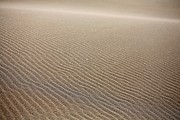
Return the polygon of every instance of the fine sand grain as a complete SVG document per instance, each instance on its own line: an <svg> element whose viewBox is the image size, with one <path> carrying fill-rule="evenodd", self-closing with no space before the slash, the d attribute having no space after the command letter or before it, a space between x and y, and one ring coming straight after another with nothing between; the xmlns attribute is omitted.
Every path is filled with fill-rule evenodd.
<svg viewBox="0 0 180 120"><path fill-rule="evenodd" d="M85 10L81 8L69 7L56 8L49 7L45 5L22 3L24 4L17 3L3 2L0 5L0 119L3 120L30 120L76 120L116 120L180 120L180 21L178 11L177 4L166 1L167 2L159 6L155 6L156 9L160 9L156 15L155 11L148 15L143 12L138 15L122 12L124 11L112 12L115 8L102 4L105 8L109 8L110 12L103 11L103 9L95 10L91 9ZM164 5L168 9L169 13L173 7L174 14L163 14ZM138 11L144 9L143 4L139 6L135 3L128 7L136 6ZM104 0L98 0L98 4Z"/></svg>

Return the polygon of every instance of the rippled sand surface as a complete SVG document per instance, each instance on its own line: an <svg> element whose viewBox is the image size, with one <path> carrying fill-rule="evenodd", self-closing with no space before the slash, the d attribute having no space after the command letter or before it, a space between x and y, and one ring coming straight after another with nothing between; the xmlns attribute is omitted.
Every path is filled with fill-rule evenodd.
<svg viewBox="0 0 180 120"><path fill-rule="evenodd" d="M0 120L7 120L81 120L176 120L180 120L180 8L180 2L177 0L135 0L120 1L114 0L99 0L85 1L79 0L75 2L72 0L63 1L53 0L24 2L19 0L5 0L0 2Z"/></svg>

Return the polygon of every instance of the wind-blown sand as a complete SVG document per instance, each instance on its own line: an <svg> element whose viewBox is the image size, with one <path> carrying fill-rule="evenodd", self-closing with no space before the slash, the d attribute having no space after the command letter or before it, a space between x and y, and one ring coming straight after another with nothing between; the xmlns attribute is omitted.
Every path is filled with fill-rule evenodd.
<svg viewBox="0 0 180 120"><path fill-rule="evenodd" d="M89 9L85 10L73 7L59 8L53 8L45 5L31 4L7 3L3 2L0 5L0 53L1 57L0 66L0 120L22 119L26 120L30 119L37 120L45 119L54 120L75 120L73 119L108 120L114 119L123 120L180 120L180 22L178 10L174 14L164 14L159 10L155 16L155 11L148 15L145 11L138 15L134 13L112 12L114 9L107 13L108 7L103 4L107 10L105 11ZM175 3L168 2L160 5L158 9L164 9L163 5L167 8L170 13L170 8L174 8ZM137 11L146 8L140 7L134 1L134 6L137 6Z"/></svg>

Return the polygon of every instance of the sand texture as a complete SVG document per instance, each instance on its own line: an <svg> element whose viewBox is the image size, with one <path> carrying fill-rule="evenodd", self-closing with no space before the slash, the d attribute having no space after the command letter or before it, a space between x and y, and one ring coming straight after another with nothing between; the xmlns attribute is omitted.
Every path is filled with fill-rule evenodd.
<svg viewBox="0 0 180 120"><path fill-rule="evenodd" d="M105 0L107 3L102 0L92 1L86 4L81 0L73 4L73 0L58 2L55 0L48 6L48 0L43 4L35 1L31 2L13 2L10 0L6 1L0 1L0 120L180 120L180 19L179 4L178 0L156 0L149 1L147 0L140 0L140 3L129 0L122 5L120 0L119 7L116 0Z"/></svg>

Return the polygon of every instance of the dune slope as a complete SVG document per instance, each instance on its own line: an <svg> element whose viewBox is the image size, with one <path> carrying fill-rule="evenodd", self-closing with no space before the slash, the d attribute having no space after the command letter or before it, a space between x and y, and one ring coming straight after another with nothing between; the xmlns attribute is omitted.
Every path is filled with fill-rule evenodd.
<svg viewBox="0 0 180 120"><path fill-rule="evenodd" d="M72 9L68 10L53 10L47 9L18 6L10 7L1 5L0 10L0 52L1 56L0 67L0 119L4 120L19 119L26 119L69 120L79 119L98 120L108 120L112 119L125 120L180 120L180 20L168 17L136 16L129 14L109 14L101 12L96 13L76 10Z"/></svg>

